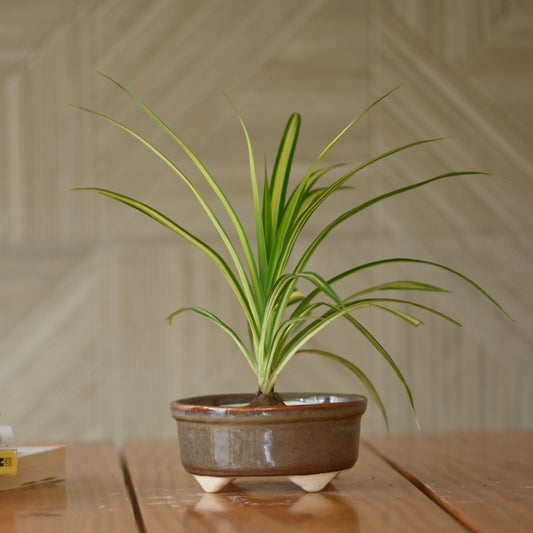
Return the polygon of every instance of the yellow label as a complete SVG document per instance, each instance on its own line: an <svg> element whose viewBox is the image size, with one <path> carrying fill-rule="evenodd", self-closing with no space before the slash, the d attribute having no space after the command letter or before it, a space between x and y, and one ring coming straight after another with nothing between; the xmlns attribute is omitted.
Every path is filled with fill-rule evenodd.
<svg viewBox="0 0 533 533"><path fill-rule="evenodd" d="M0 475L7 474L17 474L17 454L16 450L0 450Z"/></svg>

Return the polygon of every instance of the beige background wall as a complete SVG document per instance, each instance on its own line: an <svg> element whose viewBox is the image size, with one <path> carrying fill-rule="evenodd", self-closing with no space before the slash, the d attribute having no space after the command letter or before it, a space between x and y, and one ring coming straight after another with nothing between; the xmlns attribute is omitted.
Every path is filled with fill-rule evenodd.
<svg viewBox="0 0 533 533"><path fill-rule="evenodd" d="M466 324L462 330L428 316L422 328L412 329L394 319L367 312L363 320L393 354L412 385L423 430L533 428L533 315L532 120L533 2L514 0L256 0L46 0L0 0L0 407L2 424L12 424L20 440L126 438L175 434L167 403L178 397L195 394L255 390L254 378L229 340L202 319L186 315L169 328L164 318L180 306L198 304L237 317L238 309L212 266L197 252L143 216L94 194L65 192L70 186L103 186L141 198L210 239L214 234L186 190L157 159L116 128L66 105L70 102L96 108L142 131L187 169L178 151L123 94L94 72L100 69L129 87L168 121L200 155L231 194L237 208L249 221L247 160L241 130L221 91L228 93L249 124L259 162L265 150L271 159L285 121L292 110L303 113L301 144L296 157L296 171L304 172L311 159L344 125L377 96L401 82L405 85L361 124L334 153L334 160L356 163L400 143L441 135L453 138L405 153L359 176L355 189L324 211L324 217L373 194L448 170L478 169L496 172L503 177L473 177L441 184L380 205L333 234L313 265L328 275L354 264L395 255L440 261L471 276L496 297L516 319L513 323L465 284L447 274L426 268L377 270L353 281L358 287L388 279L414 277L452 288L454 294L422 298ZM393 432L415 429L406 398L388 369L366 342L339 326L320 338L317 346L327 346L358 361L377 384L390 411ZM364 391L344 370L310 357L291 364L279 385L280 390ZM364 421L366 432L385 430L373 404ZM312 223L306 235L313 236L318 226Z"/></svg>

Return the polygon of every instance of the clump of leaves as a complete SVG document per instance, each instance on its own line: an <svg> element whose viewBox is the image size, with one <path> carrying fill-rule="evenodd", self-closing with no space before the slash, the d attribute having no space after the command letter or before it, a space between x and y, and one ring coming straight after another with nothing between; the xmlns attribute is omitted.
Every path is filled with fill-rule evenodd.
<svg viewBox="0 0 533 533"><path fill-rule="evenodd" d="M329 351L309 348L308 341L338 319L345 320L374 347L377 352L391 367L403 385L414 412L412 393L404 376L386 349L356 317L358 310L369 307L394 315L414 327L422 322L415 314L400 309L404 304L436 315L458 326L458 321L436 310L413 301L374 294L386 291L418 291L448 292L440 287L412 280L400 280L383 283L349 295L340 295L335 288L338 281L357 275L364 270L391 263L417 263L442 269L464 280L501 309L500 305L474 281L449 267L430 261L400 257L390 258L354 266L329 279L307 269L309 260L331 231L355 215L379 202L440 180L485 172L460 171L441 174L382 194L356 205L325 225L299 257L294 257L296 243L308 221L318 208L335 193L346 188L348 181L365 168L394 154L437 139L422 140L403 145L378 155L326 183L324 179L344 165L320 166L332 149L360 119L394 90L387 93L369 106L343 129L321 152L303 177L291 184L291 168L299 134L301 117L295 112L289 118L282 136L271 176L265 171L262 187L258 176L249 133L241 115L235 110L242 127L248 150L251 192L254 209L256 250L251 245L251 237L217 181L189 147L154 113L125 87L104 75L123 91L177 143L200 172L226 211L237 237L234 241L209 204L193 182L177 165L143 137L123 124L101 113L79 106L75 106L109 121L137 139L156 155L186 184L217 231L229 259L175 221L146 204L122 194L101 188L84 188L112 198L144 213L196 247L215 263L238 300L248 327L249 339L243 339L223 319L201 307L187 307L177 310L168 317L169 322L180 313L191 311L207 318L227 333L242 353L257 378L258 392L255 405L275 405L280 401L274 390L276 379L296 354L314 353L342 364L359 378L377 404L388 426L385 407L375 387L361 368L347 358ZM306 279L311 290L304 295L297 288L297 284Z"/></svg>

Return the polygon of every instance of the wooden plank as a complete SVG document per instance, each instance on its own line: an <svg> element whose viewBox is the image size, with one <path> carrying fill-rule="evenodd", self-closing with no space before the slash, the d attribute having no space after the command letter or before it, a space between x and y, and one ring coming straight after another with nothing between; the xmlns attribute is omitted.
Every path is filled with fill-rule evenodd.
<svg viewBox="0 0 533 533"><path fill-rule="evenodd" d="M125 444L125 458L145 530L149 533L197 531L242 531L307 533L329 531L341 532L368 531L393 532L440 531L466 531L463 527L390 467L385 461L363 448L355 468L343 474L320 493L306 493L284 478L255 478L237 480L217 494L204 493L194 479L180 465L177 441L131 441Z"/></svg>
<svg viewBox="0 0 533 533"><path fill-rule="evenodd" d="M372 438L369 442L374 450L441 506L475 532L530 532L533 525L533 432L503 432L497 433L441 434L424 435L420 434Z"/></svg>
<svg viewBox="0 0 533 533"><path fill-rule="evenodd" d="M67 476L65 481L7 491L0 493L0 533L32 533L38 531L42 533L50 532L57 533L83 533L87 532L104 533L128 533L138 531L121 467L119 456L111 444L68 444L67 449Z"/></svg>

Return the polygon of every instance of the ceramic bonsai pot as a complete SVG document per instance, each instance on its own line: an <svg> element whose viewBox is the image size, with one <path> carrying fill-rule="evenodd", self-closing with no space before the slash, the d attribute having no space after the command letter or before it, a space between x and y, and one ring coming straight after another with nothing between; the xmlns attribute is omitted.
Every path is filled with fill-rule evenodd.
<svg viewBox="0 0 533 533"><path fill-rule="evenodd" d="M248 407L251 395L241 394L213 395L182 399L171 403L172 416L176 419L182 464L186 470L194 476L206 492L216 492L236 478L254 476L287 476L306 491L313 492L321 490L342 471L351 468L357 460L361 417L366 409L367 400L363 396L349 394L294 393L281 395L285 405L273 407Z"/></svg>

